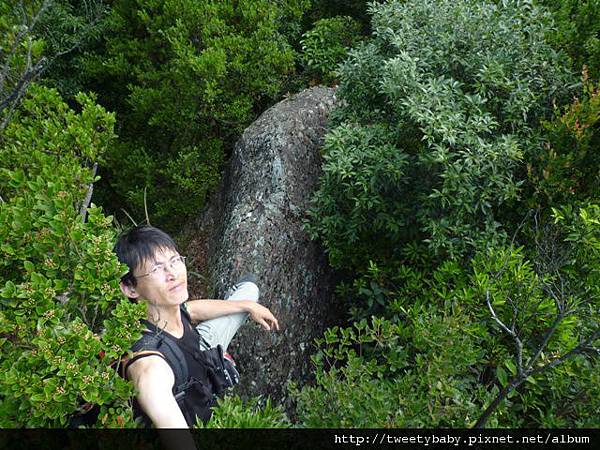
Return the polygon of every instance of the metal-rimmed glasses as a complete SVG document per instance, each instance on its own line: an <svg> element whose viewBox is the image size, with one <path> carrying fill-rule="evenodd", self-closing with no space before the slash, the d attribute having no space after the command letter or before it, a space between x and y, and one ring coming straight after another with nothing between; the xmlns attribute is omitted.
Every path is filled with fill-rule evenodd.
<svg viewBox="0 0 600 450"><path fill-rule="evenodd" d="M167 269L167 267L172 271L181 269L185 264L186 256L177 255L172 258L166 263L159 263L153 266L146 274L139 275L134 278L141 278L149 276L153 278L156 278L163 275Z"/></svg>

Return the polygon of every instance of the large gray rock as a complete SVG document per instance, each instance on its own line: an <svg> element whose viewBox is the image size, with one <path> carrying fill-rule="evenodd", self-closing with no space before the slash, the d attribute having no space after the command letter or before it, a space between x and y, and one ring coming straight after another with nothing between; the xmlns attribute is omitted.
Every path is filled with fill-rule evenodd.
<svg viewBox="0 0 600 450"><path fill-rule="evenodd" d="M273 106L246 130L236 146L222 187L213 199L198 223L197 236L201 237L193 242L190 251L196 255L198 271L208 275L208 283L213 285L204 294L221 296L240 275L248 271L256 274L261 292L260 302L270 308L280 321L280 333L266 332L253 323L245 326L239 331L230 348L240 367L242 382L236 390L243 395L269 395L277 402L285 400L287 380L294 380L302 384L311 374L310 354L314 351L314 338L321 336L326 327L339 320L341 313L332 300L335 281L320 246L310 241L302 226L308 202L315 189L320 173L321 157L319 152L328 116L335 103L334 89L318 87L304 91Z"/></svg>

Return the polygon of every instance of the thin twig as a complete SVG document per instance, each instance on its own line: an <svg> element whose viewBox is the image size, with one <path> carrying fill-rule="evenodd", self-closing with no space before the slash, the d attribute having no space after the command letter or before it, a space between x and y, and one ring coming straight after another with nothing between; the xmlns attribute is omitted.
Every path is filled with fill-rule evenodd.
<svg viewBox="0 0 600 450"><path fill-rule="evenodd" d="M519 339L516 335L513 330L509 329L498 317L491 303L490 298L490 292L488 289L486 292L486 303L490 312L492 315L492 317L504 331L512 337Z"/></svg>
<svg viewBox="0 0 600 450"><path fill-rule="evenodd" d="M82 217L82 221L85 223L87 216L87 211L92 198L93 192L94 180L97 172L98 164L95 162L92 171L92 182L89 184L87 192L80 209L79 213Z"/></svg>
<svg viewBox="0 0 600 450"><path fill-rule="evenodd" d="M62 293L56 296L55 295L55 299L62 305L65 305L69 300L72 293L72 285L69 289Z"/></svg>
<svg viewBox="0 0 600 450"><path fill-rule="evenodd" d="M147 187L144 187L144 206L146 221L147 225L151 225L149 218L149 216L147 206Z"/></svg>
<svg viewBox="0 0 600 450"><path fill-rule="evenodd" d="M90 325L89 325L91 329L94 329L95 327L96 321L98 317L99 306L97 303L94 308L94 314Z"/></svg>
<svg viewBox="0 0 600 450"><path fill-rule="evenodd" d="M517 370L519 375L523 374L522 355L523 346L522 342L513 328L509 328L500 320L495 311L491 303L489 289L486 292L486 302L491 314L495 322L508 334L512 337L515 343L517 354Z"/></svg>
<svg viewBox="0 0 600 450"><path fill-rule="evenodd" d="M133 219L125 209L121 208L121 209L126 215L134 225L135 226L137 227L138 226L134 219Z"/></svg>
<svg viewBox="0 0 600 450"><path fill-rule="evenodd" d="M78 309L82 320L90 329L92 328L87 317L87 304L83 303Z"/></svg>

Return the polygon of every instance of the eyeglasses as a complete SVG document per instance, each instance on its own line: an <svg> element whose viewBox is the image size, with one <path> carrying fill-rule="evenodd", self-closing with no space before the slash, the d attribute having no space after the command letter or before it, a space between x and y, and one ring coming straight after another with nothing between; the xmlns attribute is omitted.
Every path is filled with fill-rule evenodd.
<svg viewBox="0 0 600 450"><path fill-rule="evenodd" d="M181 269L185 264L186 257L179 255L172 258L169 262L165 263L160 263L153 266L146 274L139 275L134 278L142 278L148 276L155 278L162 276L167 269L168 266L170 270Z"/></svg>

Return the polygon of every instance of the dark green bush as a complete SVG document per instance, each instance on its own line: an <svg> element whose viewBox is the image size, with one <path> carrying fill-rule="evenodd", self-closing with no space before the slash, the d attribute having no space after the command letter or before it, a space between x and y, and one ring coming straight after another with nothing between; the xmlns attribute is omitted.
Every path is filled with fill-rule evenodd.
<svg viewBox="0 0 600 450"><path fill-rule="evenodd" d="M307 17L311 24L323 19L330 18L337 16L343 15L351 17L359 22L365 31L369 27L370 19L368 11L369 0L311 0L311 8Z"/></svg>
<svg viewBox="0 0 600 450"><path fill-rule="evenodd" d="M543 122L545 145L530 152L528 159L529 188L533 190L529 196L531 205L549 205L554 206L577 203L590 198L598 198L600 194L600 132L600 85L589 80L584 73L583 92L571 104L563 108L556 107L554 120Z"/></svg>
<svg viewBox="0 0 600 450"><path fill-rule="evenodd" d="M173 228L202 208L207 192L220 180L222 163L232 144L250 122L281 93L282 84L294 70L294 53L281 29L290 30L291 25L299 20L307 6L306 0L283 3L265 1L143 1L117 0L113 5L101 49L88 53L78 61L88 82L88 88L98 92L100 101L109 109L117 112L119 143L110 148L103 174L101 203L114 210L124 206L137 217L143 217L143 196L146 188L150 216L158 224Z"/></svg>
<svg viewBox="0 0 600 450"><path fill-rule="evenodd" d="M341 124L326 135L324 146L324 173L320 181L321 187L314 197L317 207L309 211L311 222L319 224L322 228L310 227L313 237L319 236L318 232L326 228L327 232L321 235L325 246L328 250L330 262L335 266L340 266L343 261L351 260L357 267L365 262L366 255L391 256L390 237L394 243L399 241L414 213L410 204L395 196L406 187L410 162L410 157L394 145L394 133L383 126L364 126Z"/></svg>
<svg viewBox="0 0 600 450"><path fill-rule="evenodd" d="M550 38L556 46L563 49L571 58L575 71L579 72L587 65L592 79L600 80L600 0L539 0L540 3L548 7L553 14L556 26L549 31Z"/></svg>
<svg viewBox="0 0 600 450"><path fill-rule="evenodd" d="M349 49L361 40L361 24L350 16L338 16L331 18L321 19L317 21L312 29L303 34L301 42L303 54L302 60L310 74L328 84L334 82L337 77L336 68L346 57Z"/></svg>
<svg viewBox="0 0 600 450"><path fill-rule="evenodd" d="M35 31L37 36L44 41L45 45L44 55L49 59L43 74L43 84L58 89L63 97L70 100L80 91L85 91L85 78L81 65L77 63L82 54L95 48L101 38L107 31L108 24L105 19L110 10L110 5L102 0L87 0L83 2L75 0L47 0L49 5L40 17Z"/></svg>

